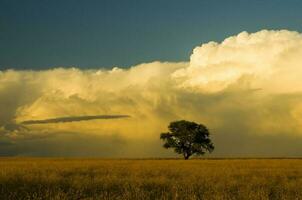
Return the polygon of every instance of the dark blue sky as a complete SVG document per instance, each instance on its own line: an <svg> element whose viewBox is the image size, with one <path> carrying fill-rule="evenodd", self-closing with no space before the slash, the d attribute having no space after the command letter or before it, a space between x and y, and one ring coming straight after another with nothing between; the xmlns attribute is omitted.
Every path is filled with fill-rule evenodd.
<svg viewBox="0 0 302 200"><path fill-rule="evenodd" d="M210 40L220 41L226 37L244 31L253 32L263 29L285 29L302 31L302 0L296 0L167 0L70 0L0 0L0 69L14 68L19 69L41 69L59 66L74 66L84 68L106 67L119 66L125 67L139 63L157 60L166 61L187 61L194 47Z"/></svg>

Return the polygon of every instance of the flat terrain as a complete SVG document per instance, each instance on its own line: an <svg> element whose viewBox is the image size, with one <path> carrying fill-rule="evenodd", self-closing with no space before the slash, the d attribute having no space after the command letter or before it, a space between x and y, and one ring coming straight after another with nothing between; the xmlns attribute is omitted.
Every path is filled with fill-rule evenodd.
<svg viewBox="0 0 302 200"><path fill-rule="evenodd" d="M0 158L0 199L97 199L127 199L131 200L140 199L234 199L302 199L302 159L225 159L175 160L119 160L85 159L49 159L27 158Z"/></svg>

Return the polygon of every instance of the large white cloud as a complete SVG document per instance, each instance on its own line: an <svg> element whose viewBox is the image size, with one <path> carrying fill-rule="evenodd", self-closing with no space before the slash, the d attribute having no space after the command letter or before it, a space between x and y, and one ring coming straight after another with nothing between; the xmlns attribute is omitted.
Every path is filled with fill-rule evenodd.
<svg viewBox="0 0 302 200"><path fill-rule="evenodd" d="M115 156L155 156L166 155L165 150L160 148L159 133L166 130L167 125L170 121L180 119L194 120L206 124L211 130L216 147L216 155L302 155L302 82L301 78L302 34L290 31L262 31L251 34L244 32L226 39L222 43L210 42L194 49L189 62L175 63L156 62L143 64L126 69L114 68L110 70L85 70L74 68L60 68L38 71L18 71L14 70L0 71L0 129L2 145L0 151L10 155L92 155ZM122 114L131 115L131 118L86 121L65 123L21 125L22 121L72 116L103 115ZM271 151L272 146L280 145L280 149ZM87 148L81 152L77 147ZM96 146L90 148L88 142ZM63 149L64 144L68 150Z"/></svg>
<svg viewBox="0 0 302 200"><path fill-rule="evenodd" d="M299 33L285 30L277 31L270 31L265 30L250 34L246 32L227 38L222 43L210 42L202 45L194 49L190 59L190 67L175 71L173 77L181 79L180 85L187 88L198 88L206 92L215 92L223 90L239 81L243 84L243 79L246 80L245 84L249 84L249 87L265 89L268 92L285 92L302 91L300 76L302 72L301 64L302 46L302 35Z"/></svg>

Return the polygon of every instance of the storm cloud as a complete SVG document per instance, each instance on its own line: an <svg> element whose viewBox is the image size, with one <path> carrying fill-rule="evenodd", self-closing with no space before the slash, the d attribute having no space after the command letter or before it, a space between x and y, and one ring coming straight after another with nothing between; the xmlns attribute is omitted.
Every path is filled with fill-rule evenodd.
<svg viewBox="0 0 302 200"><path fill-rule="evenodd" d="M35 71L20 71L12 70L0 71L0 124L1 142L8 145L1 146L1 154L18 155L83 155L125 157L142 157L173 156L173 153L162 149L159 134L166 131L169 121L182 119L193 120L207 125L211 132L216 149L213 156L302 156L302 150L302 47L302 34L288 30L272 31L265 30L254 33L243 32L227 38L220 43L212 41L194 48L189 62L159 62L145 63L126 69L115 67L110 70L102 69L87 70L61 67L49 70ZM100 115L111 116L113 112L118 116L131 115L117 120L86 120ZM85 153L81 154L78 148L82 148ZM69 146L68 150L60 146ZM96 148L90 148L89 143Z"/></svg>

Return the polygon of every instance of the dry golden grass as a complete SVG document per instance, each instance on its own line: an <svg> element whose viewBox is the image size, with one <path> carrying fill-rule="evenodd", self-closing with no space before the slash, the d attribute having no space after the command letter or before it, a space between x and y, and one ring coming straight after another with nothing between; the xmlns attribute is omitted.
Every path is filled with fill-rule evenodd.
<svg viewBox="0 0 302 200"><path fill-rule="evenodd" d="M1 158L0 163L0 199L99 199L127 199L131 200L140 199L230 199L302 199L302 160L296 159L254 159L190 160L186 161L182 160L110 160L88 159L46 159L24 158Z"/></svg>

